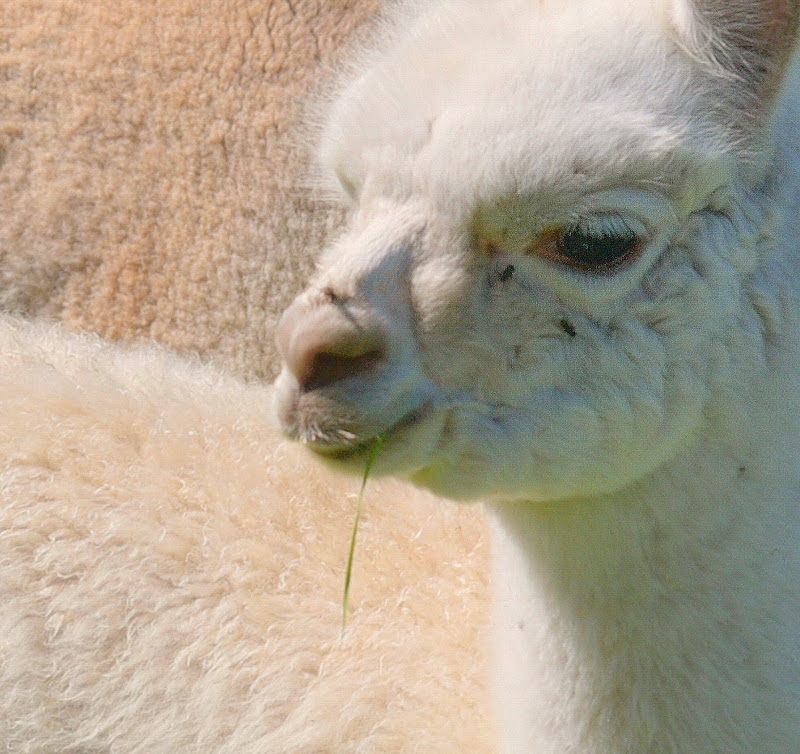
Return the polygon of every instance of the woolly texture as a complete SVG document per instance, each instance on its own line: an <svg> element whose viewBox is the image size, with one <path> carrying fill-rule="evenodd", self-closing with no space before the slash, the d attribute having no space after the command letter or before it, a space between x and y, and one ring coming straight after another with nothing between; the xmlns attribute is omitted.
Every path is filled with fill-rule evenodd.
<svg viewBox="0 0 800 754"><path fill-rule="evenodd" d="M477 752L493 750L483 694L485 672L473 626L482 620L486 557L480 518L394 482L370 485L357 552L349 627L340 641L343 572L355 505L353 480L327 474L300 449L280 442L270 420L270 393L157 350L118 351L94 338L65 336L59 331L0 317L0 662L0 748L9 752L215 752L275 754L290 752ZM375 511L394 511L390 524Z"/></svg>
<svg viewBox="0 0 800 754"><path fill-rule="evenodd" d="M493 674L502 748L509 754L772 753L800 751L800 134L800 59L789 69L800 17L797 0L546 0L429 0L407 3L333 101L321 142L321 161L352 213L347 230L328 250L314 278L283 316L277 332L285 366L276 382L276 408L286 436L305 442L330 464L358 473L376 436L382 439L374 473L397 475L452 499L485 501L492 522Z"/></svg>
<svg viewBox="0 0 800 754"><path fill-rule="evenodd" d="M198 3L193 0L16 0L0 3L0 308L47 316L117 339L154 338L174 348L215 356L237 372L252 376L272 376L276 363L271 327L313 267L313 258L340 212L313 202L305 185L307 141L298 128L304 103L336 58L339 50L376 8L375 0L277 0Z"/></svg>

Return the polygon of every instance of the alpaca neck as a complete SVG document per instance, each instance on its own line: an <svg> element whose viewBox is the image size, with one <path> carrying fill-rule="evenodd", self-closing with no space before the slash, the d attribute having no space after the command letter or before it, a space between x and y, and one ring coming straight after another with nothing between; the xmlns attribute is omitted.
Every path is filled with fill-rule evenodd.
<svg viewBox="0 0 800 754"><path fill-rule="evenodd" d="M797 457L796 442L758 454L753 467L723 449L695 447L650 478L608 498L545 504L500 505L493 508L493 553L498 711L509 751L602 752L693 751L704 740L727 752L796 750L800 740L798 644L798 520L795 503L799 487L791 460Z"/></svg>

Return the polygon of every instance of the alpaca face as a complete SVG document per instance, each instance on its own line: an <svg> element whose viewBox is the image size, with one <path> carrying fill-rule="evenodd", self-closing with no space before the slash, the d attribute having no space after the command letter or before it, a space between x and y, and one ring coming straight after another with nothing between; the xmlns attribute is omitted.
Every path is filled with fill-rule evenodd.
<svg viewBox="0 0 800 754"><path fill-rule="evenodd" d="M628 484L663 463L703 427L706 397L730 389L734 363L758 372L765 358L766 320L742 287L769 250L757 240L758 210L749 191L767 157L758 128L736 105L757 101L745 82L685 51L698 20L684 3L535 2L455 0L430 4L413 19L405 15L363 71L335 101L322 141L322 161L352 207L349 230L325 255L314 283L284 315L278 337L286 365L276 385L276 407L285 431L340 468L362 471L371 438L384 435L384 448L375 471L397 474L454 499L551 500L609 492Z"/></svg>

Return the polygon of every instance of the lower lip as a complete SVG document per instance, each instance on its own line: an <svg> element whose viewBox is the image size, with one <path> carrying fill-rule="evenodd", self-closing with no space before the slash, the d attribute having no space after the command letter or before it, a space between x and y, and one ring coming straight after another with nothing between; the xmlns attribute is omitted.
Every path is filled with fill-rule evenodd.
<svg viewBox="0 0 800 754"><path fill-rule="evenodd" d="M316 444L309 442L308 446L311 450L332 460L349 460L367 451L376 435L385 438L414 425L430 415L433 410L433 402L425 402L405 415L398 421L382 432L365 439L356 444L347 446L337 445Z"/></svg>

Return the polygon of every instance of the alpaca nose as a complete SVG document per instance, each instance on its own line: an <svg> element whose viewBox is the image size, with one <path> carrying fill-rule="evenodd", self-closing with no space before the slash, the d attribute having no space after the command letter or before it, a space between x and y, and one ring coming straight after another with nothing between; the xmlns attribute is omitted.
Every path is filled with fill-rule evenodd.
<svg viewBox="0 0 800 754"><path fill-rule="evenodd" d="M388 338L385 328L379 323L368 317L357 318L340 305L329 303L315 308L300 300L296 300L283 314L277 327L277 340L280 353L286 366L296 378L302 390L309 391L330 386L340 381L361 375L378 367L385 361L388 348Z"/></svg>

